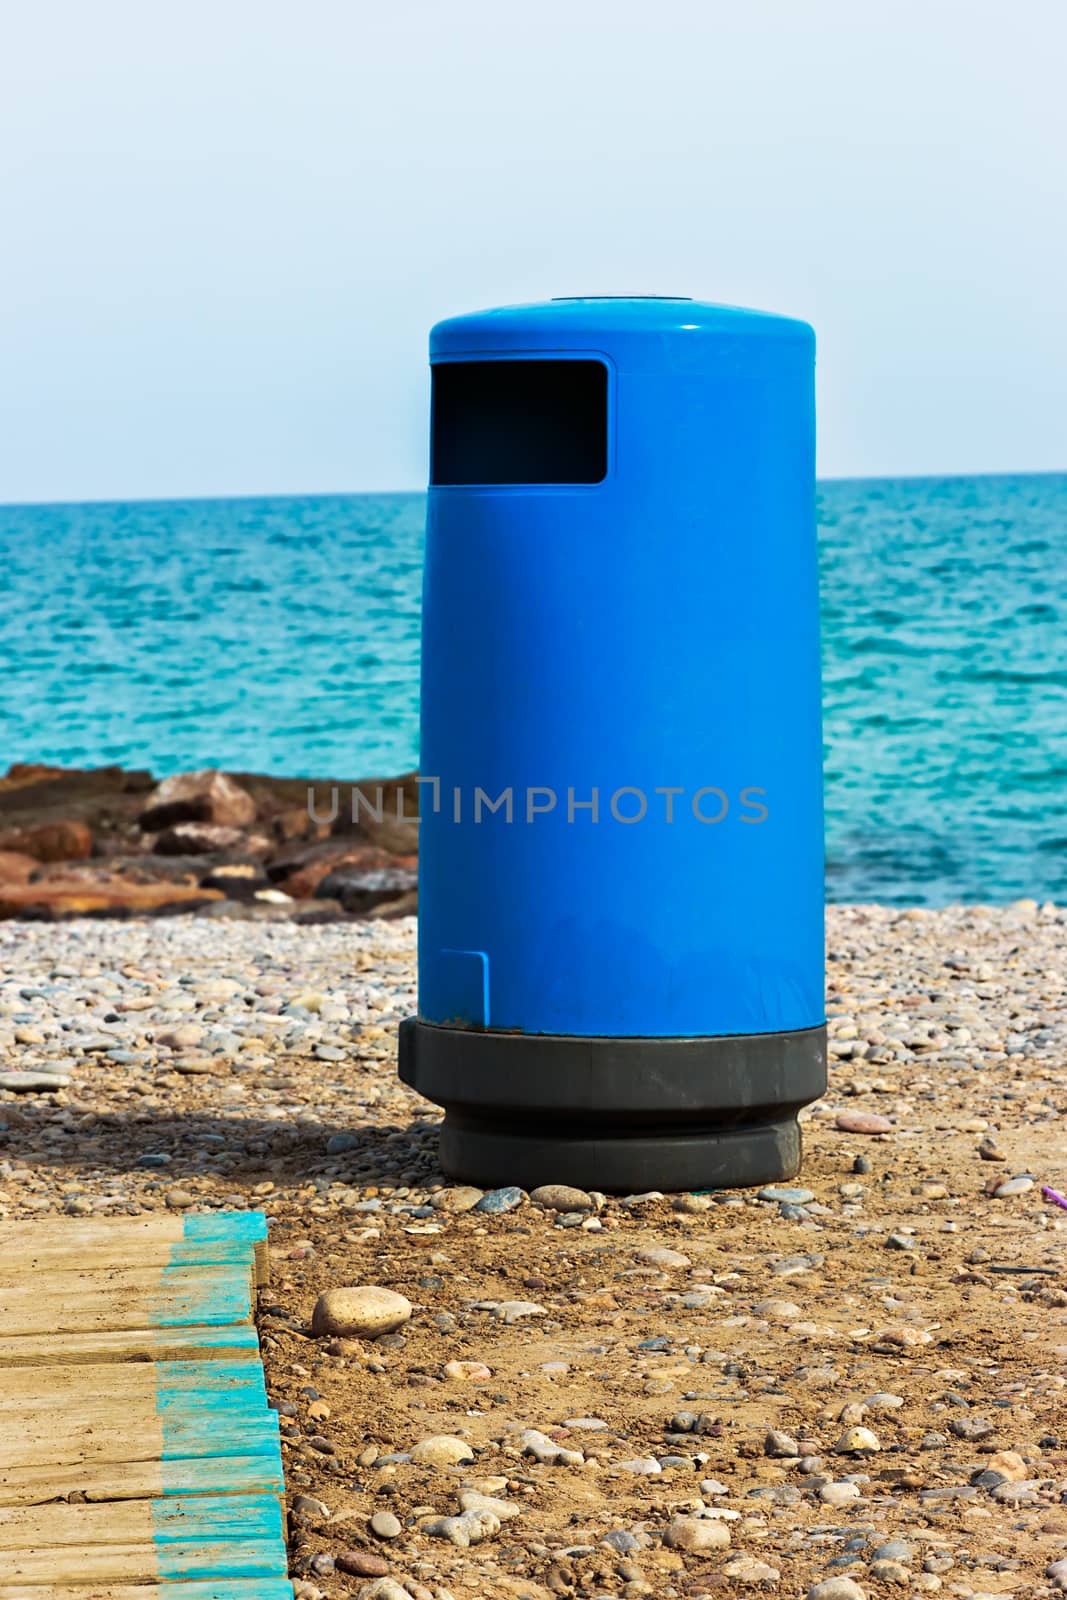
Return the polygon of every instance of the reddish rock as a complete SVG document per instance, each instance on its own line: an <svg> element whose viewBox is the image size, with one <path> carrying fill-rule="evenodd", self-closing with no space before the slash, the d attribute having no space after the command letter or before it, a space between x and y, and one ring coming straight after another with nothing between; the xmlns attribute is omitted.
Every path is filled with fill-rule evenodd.
<svg viewBox="0 0 1067 1600"><path fill-rule="evenodd" d="M31 857L37 862L75 861L88 858L92 853L93 838L91 830L83 821L63 820L43 823L39 825L19 828L0 835L0 850L15 852Z"/></svg>
<svg viewBox="0 0 1067 1600"><path fill-rule="evenodd" d="M46 763L28 763L16 762L11 764L4 779L11 784L21 784L35 782L41 779L64 776L67 769Z"/></svg>
<svg viewBox="0 0 1067 1600"><path fill-rule="evenodd" d="M373 1552L351 1549L339 1553L335 1558L335 1566L337 1570L351 1576L371 1577L386 1576L390 1570L390 1562Z"/></svg>
<svg viewBox="0 0 1067 1600"><path fill-rule="evenodd" d="M348 868L370 870L392 866L396 861L388 853L370 845L358 846L341 840L331 840L307 846L301 850L286 852L267 865L267 873L276 886L297 899L315 895L324 879L335 871Z"/></svg>
<svg viewBox="0 0 1067 1600"><path fill-rule="evenodd" d="M209 768L164 779L148 798L139 818L141 828L147 831L168 829L176 824L205 823L222 827L239 828L250 825L256 818L256 805L248 792L222 772Z"/></svg>
<svg viewBox="0 0 1067 1600"><path fill-rule="evenodd" d="M0 884L9 884L24 883L28 881L32 872L40 865L33 857L18 851L0 849Z"/></svg>
<svg viewBox="0 0 1067 1600"><path fill-rule="evenodd" d="M141 915L159 915L193 910L224 898L218 891L171 883L145 884L118 882L95 884L66 883L54 881L0 887L0 917L31 918L37 920L52 920L85 915L108 916Z"/></svg>
<svg viewBox="0 0 1067 1600"><path fill-rule="evenodd" d="M877 1114L859 1111L845 1111L838 1114L835 1120L835 1125L838 1130L851 1133L873 1135L891 1132L893 1126L889 1119Z"/></svg>
<svg viewBox="0 0 1067 1600"><path fill-rule="evenodd" d="M333 864L329 862L313 863L282 876L275 876L271 871L270 876L272 885L295 899L302 899L314 897L321 881L333 868Z"/></svg>

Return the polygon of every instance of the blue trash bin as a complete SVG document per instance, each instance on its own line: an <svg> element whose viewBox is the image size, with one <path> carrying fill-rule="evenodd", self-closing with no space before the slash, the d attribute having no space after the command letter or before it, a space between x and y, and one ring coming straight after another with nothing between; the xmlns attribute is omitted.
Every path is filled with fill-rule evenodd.
<svg viewBox="0 0 1067 1600"><path fill-rule="evenodd" d="M752 1184L794 1175L801 1159L797 1111L825 1090L823 847L818 607L814 502L814 333L801 321L678 298L581 298L481 312L440 322L431 332L432 450L423 602L418 1016L401 1025L400 1077L445 1110L440 1159L451 1175L483 1184L565 1182L618 1191Z"/></svg>

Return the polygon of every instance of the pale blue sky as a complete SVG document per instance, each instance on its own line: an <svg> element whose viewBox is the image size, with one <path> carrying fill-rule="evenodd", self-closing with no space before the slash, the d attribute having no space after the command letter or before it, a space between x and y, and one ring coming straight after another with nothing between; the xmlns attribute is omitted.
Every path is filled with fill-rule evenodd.
<svg viewBox="0 0 1067 1600"><path fill-rule="evenodd" d="M678 292L796 314L814 322L820 341L820 471L830 475L1067 469L1067 97L1063 92L1067 10L1059 0L657 0L542 0L515 7L497 0L186 0L166 7L133 0L0 0L0 501L413 488L425 482L426 331L437 318L481 306L580 292Z"/></svg>

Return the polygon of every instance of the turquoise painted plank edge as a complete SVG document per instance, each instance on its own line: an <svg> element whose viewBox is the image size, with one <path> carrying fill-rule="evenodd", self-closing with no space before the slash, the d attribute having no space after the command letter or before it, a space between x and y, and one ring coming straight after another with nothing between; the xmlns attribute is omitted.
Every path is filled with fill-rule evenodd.
<svg viewBox="0 0 1067 1600"><path fill-rule="evenodd" d="M245 1390L253 1390L265 1399L266 1391L263 1371L259 1362L194 1361L166 1361L153 1365L158 1394L169 1396L188 1391L203 1392Z"/></svg>
<svg viewBox="0 0 1067 1600"><path fill-rule="evenodd" d="M257 1360L245 1363L166 1362L158 1369L156 1407L163 1428L163 1500L153 1503L152 1512L161 1600L249 1600L248 1580L255 1580L255 1600L292 1600L281 1505L284 1483L277 1414L267 1408L262 1364ZM178 1329L189 1323L219 1328L216 1343L259 1351L255 1328L241 1326L252 1313L248 1268L253 1264L253 1246L267 1238L266 1218L260 1212L185 1216L182 1240L172 1247L157 1301L151 1310L151 1325ZM235 1269L198 1282L193 1267L208 1264L210 1256Z"/></svg>
<svg viewBox="0 0 1067 1600"><path fill-rule="evenodd" d="M148 1297L147 1310L148 1325L153 1327L212 1326L244 1322L251 1317L251 1290L248 1266L238 1265L217 1267L209 1278L193 1266L166 1266L161 1270L159 1290Z"/></svg>
<svg viewBox="0 0 1067 1600"><path fill-rule="evenodd" d="M251 1352L257 1362L259 1355L259 1341L256 1329L249 1324L236 1324L189 1327L155 1324L156 1338L154 1342L172 1352L184 1345L191 1345L202 1351L205 1345L222 1350L243 1350ZM176 1359L172 1353L167 1359Z"/></svg>
<svg viewBox="0 0 1067 1600"><path fill-rule="evenodd" d="M161 1462L161 1489L165 1497L211 1494L268 1493L280 1496L284 1494L284 1474L279 1450L258 1455L244 1455L225 1457L178 1458Z"/></svg>
<svg viewBox="0 0 1067 1600"><path fill-rule="evenodd" d="M213 1542L281 1542L284 1537L281 1507L277 1498L266 1494L252 1495L213 1495L189 1496L152 1502L153 1539L157 1543L178 1543L190 1545Z"/></svg>
<svg viewBox="0 0 1067 1600"><path fill-rule="evenodd" d="M156 1557L158 1582L201 1579L232 1579L287 1576L288 1563L285 1548L280 1541L258 1543L247 1541L192 1546L184 1544L156 1544Z"/></svg>
<svg viewBox="0 0 1067 1600"><path fill-rule="evenodd" d="M183 1230L185 1241L223 1241L255 1243L267 1239L267 1227L265 1215L260 1212L231 1212L227 1213L185 1215L183 1219Z"/></svg>
<svg viewBox="0 0 1067 1600"><path fill-rule="evenodd" d="M258 1385L246 1385L238 1387L199 1390L162 1388L157 1391L155 1404L157 1413L163 1420L165 1429L170 1424L187 1427L197 1420L209 1425L213 1418L225 1418L229 1421L249 1420L266 1417L267 1410L264 1391Z"/></svg>
<svg viewBox="0 0 1067 1600"><path fill-rule="evenodd" d="M172 1410L161 1411L163 1439L161 1459L165 1461L189 1457L258 1456L274 1456L280 1452L278 1424L276 1414L268 1410L261 1412L244 1411L240 1408L208 1406L200 1413Z"/></svg>
<svg viewBox="0 0 1067 1600"><path fill-rule="evenodd" d="M245 1264L250 1271L254 1263L253 1247L245 1240L230 1241L226 1240L183 1240L174 1242L169 1246L167 1264L172 1267L180 1267Z"/></svg>
<svg viewBox="0 0 1067 1600"><path fill-rule="evenodd" d="M160 1600L293 1600L293 1587L287 1580L257 1581L254 1590L244 1581L195 1581L187 1583L163 1583L159 1589Z"/></svg>

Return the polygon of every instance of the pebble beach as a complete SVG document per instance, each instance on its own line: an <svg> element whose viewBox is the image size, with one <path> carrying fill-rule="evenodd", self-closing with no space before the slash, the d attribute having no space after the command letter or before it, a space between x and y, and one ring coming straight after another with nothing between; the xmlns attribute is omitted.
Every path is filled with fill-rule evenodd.
<svg viewBox="0 0 1067 1600"><path fill-rule="evenodd" d="M1067 1213L1048 1195L1066 1191L1067 911L1025 900L1009 906L903 910L838 904L827 913L831 1089L804 1117L805 1165L795 1182L761 1191L607 1196L567 1188L480 1190L452 1184L436 1163L438 1113L396 1079L396 1026L415 1007L414 918L317 924L209 917L0 923L0 1218L257 1207L269 1216L274 1274L258 1308L270 1393L281 1418L289 1502L292 1575L301 1600L424 1600L624 1596L671 1600L753 1593L845 1600L901 1595L1050 1597L1067 1588Z"/></svg>

